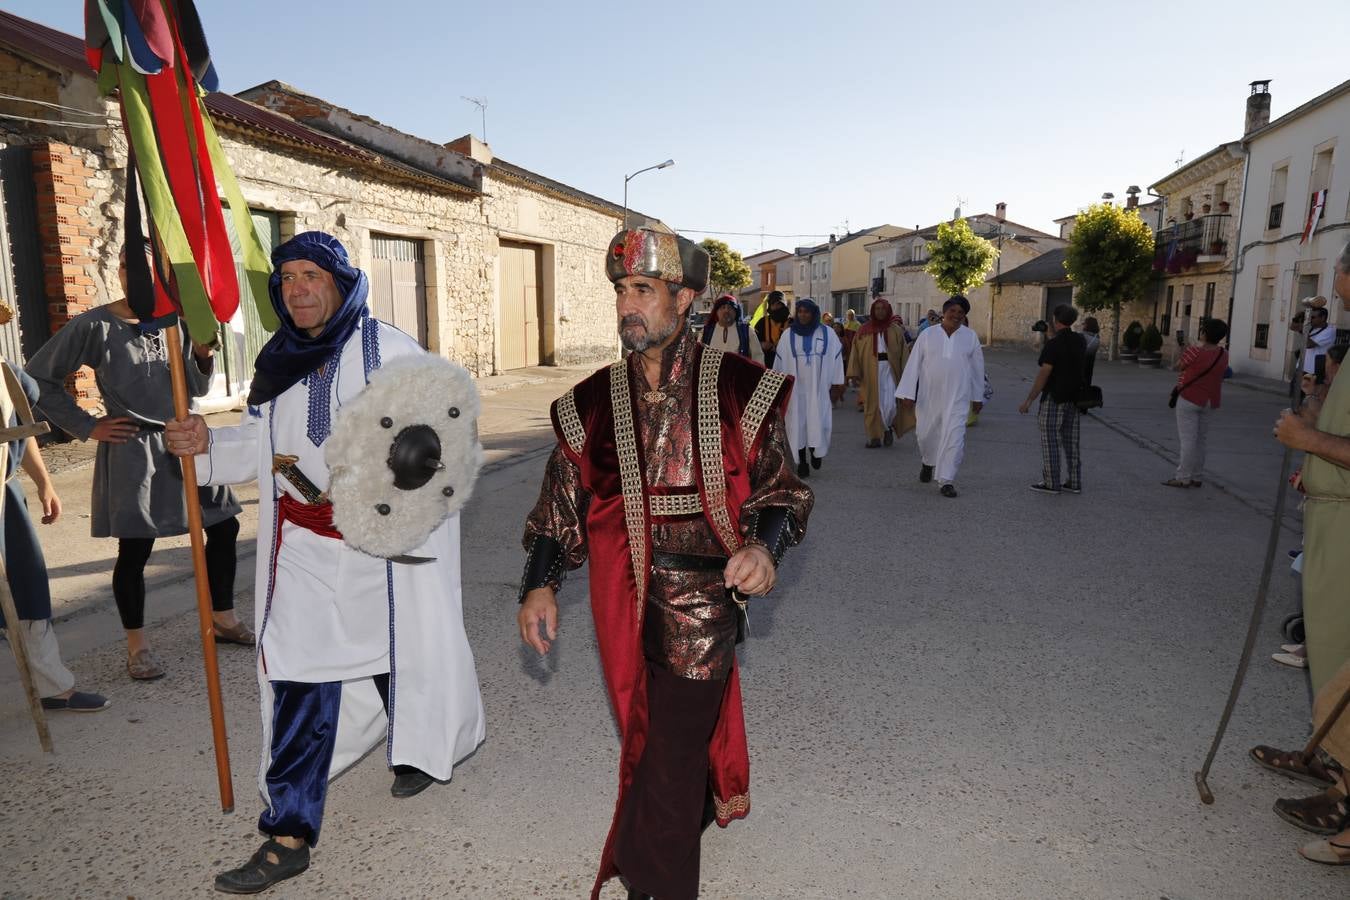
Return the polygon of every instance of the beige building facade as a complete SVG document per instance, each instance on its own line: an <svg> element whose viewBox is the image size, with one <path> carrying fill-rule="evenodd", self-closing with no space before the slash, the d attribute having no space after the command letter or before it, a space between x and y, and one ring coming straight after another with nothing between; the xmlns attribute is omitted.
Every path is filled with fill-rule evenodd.
<svg viewBox="0 0 1350 900"><path fill-rule="evenodd" d="M1005 303L999 286L991 282L1001 273L1017 267L1051 250L1063 247L1066 242L1045 232L1002 218L996 213L971 215L966 219L974 232L1000 248L999 258L986 283L967 292L971 307L968 322L984 342L1012 343L1023 341L1030 322ZM928 259L927 244L937 238L937 228L936 224L867 245L872 276L872 293L889 301L896 312L913 328L930 308L939 310L948 297L925 269Z"/></svg>

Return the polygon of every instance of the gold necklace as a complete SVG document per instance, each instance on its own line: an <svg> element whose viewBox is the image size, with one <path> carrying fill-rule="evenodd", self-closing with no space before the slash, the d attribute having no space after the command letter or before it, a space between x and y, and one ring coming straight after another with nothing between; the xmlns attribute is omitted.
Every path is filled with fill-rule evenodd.
<svg viewBox="0 0 1350 900"><path fill-rule="evenodd" d="M641 396L647 403L655 403L662 402L668 399L664 391L657 389L645 391Z"/></svg>

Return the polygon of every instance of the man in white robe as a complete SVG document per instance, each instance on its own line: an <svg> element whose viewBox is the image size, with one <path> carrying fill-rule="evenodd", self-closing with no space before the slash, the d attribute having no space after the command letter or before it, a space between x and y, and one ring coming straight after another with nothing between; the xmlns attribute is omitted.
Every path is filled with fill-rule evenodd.
<svg viewBox="0 0 1350 900"><path fill-rule="evenodd" d="M474 666L462 620L458 514L450 516L413 554L433 561L414 565L369 556L347 546L333 527L331 503L313 497L273 469L275 455L295 456L295 467L321 492L329 487L324 448L336 409L364 390L370 373L391 358L425 352L411 337L367 314L367 276L349 264L344 247L329 235L309 231L275 249L270 295L283 325L259 355L247 411L240 426L208 429L198 415L165 426L170 449L176 456L195 454L203 484L236 484L257 479L260 485L255 617L264 740L258 786L267 805L258 826L269 838L246 864L216 876L217 891L253 894L304 871L319 833L328 782L383 740L386 763L396 771L393 794L405 798L451 776L454 764L471 753L484 739L484 718Z"/></svg>
<svg viewBox="0 0 1350 900"><path fill-rule="evenodd" d="M914 409L917 421L916 436L922 463L919 481L931 483L935 472L943 497L957 497L954 482L963 457L968 415L983 409L984 361L978 336L961 322L969 310L969 302L959 294L945 302L938 327L927 327L915 340L895 394L906 407Z"/></svg>
<svg viewBox="0 0 1350 900"><path fill-rule="evenodd" d="M833 402L842 397L845 385L845 374L842 345L834 331L821 323L819 308L809 297L796 301L793 321L789 331L780 338L776 351L774 369L794 377L795 382L788 408L786 421L788 442L798 461L797 472L799 477L808 477L812 468L819 470L830 446Z"/></svg>
<svg viewBox="0 0 1350 900"><path fill-rule="evenodd" d="M762 365L764 364L764 354L759 340L743 317L741 304L729 294L724 294L717 300L703 329L702 342L706 345L725 352L736 353Z"/></svg>

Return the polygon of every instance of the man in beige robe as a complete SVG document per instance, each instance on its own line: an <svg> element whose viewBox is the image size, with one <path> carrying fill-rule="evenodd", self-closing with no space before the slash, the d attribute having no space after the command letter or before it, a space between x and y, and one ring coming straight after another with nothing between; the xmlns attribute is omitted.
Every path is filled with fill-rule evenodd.
<svg viewBox="0 0 1350 900"><path fill-rule="evenodd" d="M868 448L893 445L896 404L895 394L908 353L902 325L888 301L878 298L873 303L869 319L856 333L849 356L847 373L850 383L859 386Z"/></svg>

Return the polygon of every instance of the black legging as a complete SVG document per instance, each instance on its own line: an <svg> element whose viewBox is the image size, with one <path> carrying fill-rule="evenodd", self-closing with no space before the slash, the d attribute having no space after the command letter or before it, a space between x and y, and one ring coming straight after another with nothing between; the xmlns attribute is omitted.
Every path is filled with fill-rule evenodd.
<svg viewBox="0 0 1350 900"><path fill-rule="evenodd" d="M112 587L123 628L130 631L144 627L145 592L144 570L152 551L155 538L121 538L118 543L118 556L113 570ZM234 609L233 599L236 565L236 541L240 524L235 516L205 528L205 555L208 580L213 610L219 612Z"/></svg>

